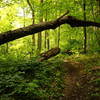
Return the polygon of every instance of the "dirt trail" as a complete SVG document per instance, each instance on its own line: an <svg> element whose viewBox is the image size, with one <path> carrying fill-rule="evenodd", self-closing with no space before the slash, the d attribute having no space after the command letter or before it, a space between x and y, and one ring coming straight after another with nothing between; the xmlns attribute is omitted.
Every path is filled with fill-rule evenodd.
<svg viewBox="0 0 100 100"><path fill-rule="evenodd" d="M84 67L81 63L73 61L64 60L63 67L64 68L66 73L64 78L65 82L65 87L63 93L64 91L64 97L59 100L100 100L100 96L91 96L91 94L96 93L95 89L100 87L96 86L93 82L92 84L91 81L97 79L97 78L99 79L100 77L99 77L94 74L92 74L96 72L94 71L100 71L98 68L100 69L100 65L99 67L93 67L94 69L90 70L94 72L92 73L89 73L88 71L88 73L84 71ZM100 91L97 92L100 93Z"/></svg>
<svg viewBox="0 0 100 100"><path fill-rule="evenodd" d="M66 72L65 79L64 78L65 82L64 96L65 95L62 99L63 100L84 100L79 97L80 96L77 97L78 94L77 93L76 94L77 90L76 88L80 86L78 79L80 78L80 76L83 72L82 73L83 69L82 63L81 65L79 62L75 62L64 60L64 62L63 66Z"/></svg>

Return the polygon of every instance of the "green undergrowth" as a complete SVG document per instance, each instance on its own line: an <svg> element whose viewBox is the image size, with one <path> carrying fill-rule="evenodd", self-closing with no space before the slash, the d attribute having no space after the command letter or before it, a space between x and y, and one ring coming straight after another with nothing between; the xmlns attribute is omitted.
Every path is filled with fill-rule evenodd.
<svg viewBox="0 0 100 100"><path fill-rule="evenodd" d="M59 54L58 56L54 57L49 60L41 62L39 62L36 60L37 58L26 59L20 60L22 59L13 59L9 57L0 57L0 100L59 100L59 98L63 96L64 82L64 76L65 72L61 65L62 65L64 59L70 60L73 61L77 61L84 65L84 69L89 75L91 74L92 76L90 77L95 77L91 79L93 80L89 80L89 84L90 83L94 85L93 92L92 91L89 95L94 98L96 97L100 97L100 78L97 77L100 77L100 71L92 72L92 68L95 66L100 66L100 55L98 54L75 54L71 56Z"/></svg>
<svg viewBox="0 0 100 100"><path fill-rule="evenodd" d="M71 56L65 56L64 59L75 61L77 61L84 65L85 68L89 68L88 69L93 67L94 66L100 66L100 54L96 53L94 54L75 54Z"/></svg>
<svg viewBox="0 0 100 100"><path fill-rule="evenodd" d="M62 60L56 57L55 57L52 59L47 61L41 62L39 62L32 58L33 59L29 60L16 61L4 59L0 59L0 100L52 100L50 99L55 100L62 96L63 96L62 91L64 86L63 85L63 68L61 66Z"/></svg>

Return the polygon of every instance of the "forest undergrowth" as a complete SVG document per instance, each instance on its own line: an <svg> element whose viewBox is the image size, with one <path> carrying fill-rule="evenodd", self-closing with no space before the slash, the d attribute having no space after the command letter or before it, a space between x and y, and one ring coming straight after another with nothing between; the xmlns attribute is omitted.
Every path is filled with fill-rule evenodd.
<svg viewBox="0 0 100 100"><path fill-rule="evenodd" d="M58 98L63 95L62 91L63 87L63 70L61 66L60 66L62 62L61 60L57 58L46 61L42 62L39 62L35 60L37 58L33 58L29 60L28 59L23 61L15 60L17 61L11 61L8 59L1 58L0 61L0 100L49 100L54 99L54 100ZM56 59L56 61L54 60Z"/></svg>
<svg viewBox="0 0 100 100"><path fill-rule="evenodd" d="M75 55L69 56L60 54L60 55L57 56L50 59L46 61L40 62L36 61L36 58L32 58L28 60L12 60L4 58L0 58L0 100L99 100L100 96L100 55L98 54L90 55Z"/></svg>

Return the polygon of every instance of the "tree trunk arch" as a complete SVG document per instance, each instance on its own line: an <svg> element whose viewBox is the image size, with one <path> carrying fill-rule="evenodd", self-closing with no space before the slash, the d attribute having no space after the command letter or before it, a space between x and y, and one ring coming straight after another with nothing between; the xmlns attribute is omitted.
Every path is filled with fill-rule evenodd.
<svg viewBox="0 0 100 100"><path fill-rule="evenodd" d="M44 31L45 30L51 29L55 29L61 25L66 24L68 24L72 27L82 27L86 26L84 27L93 26L100 28L100 23L98 22L86 21L78 19L73 16L67 16L65 15L69 13L68 12L64 14L55 20L46 22L42 22L38 24L34 24L24 27L18 29L12 30L5 32L1 33L0 36L0 45L11 41L14 40L15 40L22 37L34 34L40 32Z"/></svg>

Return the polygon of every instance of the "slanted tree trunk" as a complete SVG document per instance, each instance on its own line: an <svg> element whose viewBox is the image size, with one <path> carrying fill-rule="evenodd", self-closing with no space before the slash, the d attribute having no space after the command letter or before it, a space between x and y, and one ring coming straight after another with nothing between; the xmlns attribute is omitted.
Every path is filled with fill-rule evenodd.
<svg viewBox="0 0 100 100"><path fill-rule="evenodd" d="M60 53L60 48L53 48L45 52L40 54L40 59L39 57L38 61L43 61L48 59L52 57L58 55L56 54Z"/></svg>
<svg viewBox="0 0 100 100"><path fill-rule="evenodd" d="M34 34L40 32L44 31L45 30L51 29L55 29L61 25L64 24L68 24L72 27L82 27L87 26L85 27L91 26L95 26L99 28L100 28L100 23L90 21L86 21L78 19L73 16L66 16L66 12L65 14L61 16L55 20L47 22L43 22L38 24L34 24L21 28L13 30L8 31L6 32L0 33L0 45L6 43L10 41L15 40L22 37Z"/></svg>

